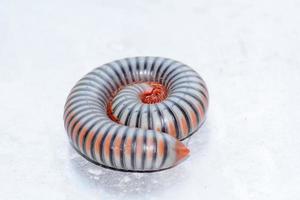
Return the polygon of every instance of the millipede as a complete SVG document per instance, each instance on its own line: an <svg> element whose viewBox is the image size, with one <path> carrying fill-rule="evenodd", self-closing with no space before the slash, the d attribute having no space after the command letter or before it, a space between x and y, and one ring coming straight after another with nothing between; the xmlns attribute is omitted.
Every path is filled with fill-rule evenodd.
<svg viewBox="0 0 300 200"><path fill-rule="evenodd" d="M181 142L198 130L205 120L208 107L208 101L209 97L207 87L203 79L190 67L178 61L172 59L159 57L133 57L113 61L96 68L87 74L75 84L67 98L64 109L64 122L66 131L71 144L83 157L97 164L110 168L129 171L155 171L170 168L178 164L189 155L189 149Z"/></svg>

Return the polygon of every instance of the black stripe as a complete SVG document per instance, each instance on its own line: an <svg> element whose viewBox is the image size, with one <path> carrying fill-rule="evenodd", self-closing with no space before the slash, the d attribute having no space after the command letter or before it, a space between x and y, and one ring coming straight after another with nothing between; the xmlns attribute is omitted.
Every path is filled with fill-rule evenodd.
<svg viewBox="0 0 300 200"><path fill-rule="evenodd" d="M208 101L208 98L206 94L201 90L197 89L193 87L187 86L181 85L183 86L176 87L176 90L183 89L187 89L188 87L189 90L193 90L200 93L204 96L207 101ZM204 88L205 90L207 89L205 88Z"/></svg>
<svg viewBox="0 0 300 200"><path fill-rule="evenodd" d="M99 108L99 105L98 105L94 103L90 103L88 104L84 102L82 103L81 103L73 107L69 110L65 110L64 117L65 115L64 119L66 124L68 118L73 111L77 109L83 107L81 108L86 107L87 107L95 109Z"/></svg>
<svg viewBox="0 0 300 200"><path fill-rule="evenodd" d="M132 68L129 58L126 58L125 60L129 69L132 81L135 82L135 79Z"/></svg>
<svg viewBox="0 0 300 200"><path fill-rule="evenodd" d="M100 156L100 159L102 163L106 164L106 162L104 158L104 152L105 150L103 146L106 138L108 134L111 130L114 125L115 124L111 124L105 131L102 138L101 139L99 151L101 152L99 152Z"/></svg>
<svg viewBox="0 0 300 200"><path fill-rule="evenodd" d="M184 116L187 123L188 128L188 132L191 132L191 121L188 114L187 113L187 112L184 107L183 107L176 102L170 99L167 100L171 101L179 110L180 108L180 110Z"/></svg>
<svg viewBox="0 0 300 200"><path fill-rule="evenodd" d="M71 120L68 120L68 119L73 111L73 110L77 109L78 109L82 107L88 107L85 105L79 105L75 107L74 108L74 109L73 108L69 110L71 111L67 113L64 118L64 125L66 129L67 127L67 123ZM92 108L97 109L96 105L95 107Z"/></svg>
<svg viewBox="0 0 300 200"><path fill-rule="evenodd" d="M96 102L100 104L100 106L104 106L105 104L105 102L103 100L96 97L92 95L88 94L74 94L71 98L67 100L67 104L68 104L70 105L65 108L68 109L70 107L74 100L75 101L79 100L84 101L92 101Z"/></svg>
<svg viewBox="0 0 300 200"><path fill-rule="evenodd" d="M75 89L70 93L72 94L68 97L67 101L69 101L75 97L73 96L77 97L82 95L83 96L88 96L95 99L99 100L103 100L98 97L102 94L100 93L98 93L92 90L84 88L77 88ZM101 94L99 96L95 95L95 93L97 94Z"/></svg>
<svg viewBox="0 0 300 200"><path fill-rule="evenodd" d="M202 99L195 95L194 94L182 91L180 92L183 94L185 94L192 97L193 98L198 102L199 102L203 111L206 112L206 110L204 105ZM171 96L175 96L177 95L173 95Z"/></svg>
<svg viewBox="0 0 300 200"><path fill-rule="evenodd" d="M92 160L96 160L96 157L94 151L95 153L95 148L94 150L96 140L98 135L100 134L100 130L105 127L105 126L107 123L102 126L99 126L95 132L95 135L93 137L91 141L91 148L87 150L89 150L91 154L91 157L94 159Z"/></svg>
<svg viewBox="0 0 300 200"><path fill-rule="evenodd" d="M152 133L154 146L153 148L152 157L153 158L151 164L151 169L153 169L155 165L157 157L157 142L156 133L153 131L152 130L153 135Z"/></svg>
<svg viewBox="0 0 300 200"><path fill-rule="evenodd" d="M78 105L91 105L95 106L100 107L103 105L98 101L94 99L88 99L85 98L81 99L76 99L72 101L74 102L69 101L68 100L64 109L64 117L68 112L68 111L70 108L71 107L75 105L77 106ZM67 105L68 103L68 107Z"/></svg>
<svg viewBox="0 0 300 200"><path fill-rule="evenodd" d="M93 111L93 113L96 113L95 110L91 110L91 109L85 107L81 107L80 109L75 112L77 113L73 113L75 114L68 120L67 128L66 126L67 130L68 130L71 123L74 118L80 114L86 111Z"/></svg>
<svg viewBox="0 0 300 200"><path fill-rule="evenodd" d="M134 87L130 86L132 87L125 88L127 89L123 91L129 93L130 93L134 95L135 95L140 92L142 87L139 85L134 85Z"/></svg>
<svg viewBox="0 0 300 200"><path fill-rule="evenodd" d="M103 128L103 126L99 126L95 132L95 134L92 139L91 145L91 149L88 149L90 152L93 159L94 160L96 160L95 152L94 151L95 143L96 139L100 132L101 128Z"/></svg>
<svg viewBox="0 0 300 200"><path fill-rule="evenodd" d="M152 130L154 126L153 123L153 119L152 114L150 110L150 104L148 104L147 109L147 125L148 129Z"/></svg>
<svg viewBox="0 0 300 200"><path fill-rule="evenodd" d="M133 105L134 105L134 102L127 102L125 106L122 107L117 116L118 119L120 120L122 117L125 111L130 104Z"/></svg>
<svg viewBox="0 0 300 200"><path fill-rule="evenodd" d="M169 77L164 80L164 84L165 82L168 87L169 85L169 84L173 79L177 77L183 73L189 72L193 71L190 69L185 69L187 70L183 70L178 72L171 77L169 79ZM173 71L170 73L173 74L176 70L176 69L180 69L181 68L177 68Z"/></svg>
<svg viewBox="0 0 300 200"><path fill-rule="evenodd" d="M141 108L143 108L142 104L138 112L136 119L135 127L140 127L140 123L141 113L143 109Z"/></svg>
<svg viewBox="0 0 300 200"><path fill-rule="evenodd" d="M169 63L168 66L166 66L160 77L163 83L164 79L165 80L164 76L167 71L172 65L178 63L175 61L173 61Z"/></svg>
<svg viewBox="0 0 300 200"><path fill-rule="evenodd" d="M69 108L67 107L69 107L72 100L76 102L80 101L81 100L85 100L85 98L83 99L79 99L81 98L74 100L74 97L72 98L70 98L66 99L66 102L64 108L65 110ZM90 98L87 100L91 100L97 103L99 103L99 105L103 105L98 102L100 101L96 101L95 98ZM75 98L81 97L77 95L78 96L75 96ZM70 94L72 94L71 92Z"/></svg>
<svg viewBox="0 0 300 200"><path fill-rule="evenodd" d="M179 77L178 77L173 81L171 82L170 80L168 84L169 85L173 84L176 85L179 83L175 83L180 80L185 79L184 81L187 82L196 82L195 80L191 80L191 78L196 78L200 80L198 75L183 75ZM201 84L203 85L202 83L198 83L201 85Z"/></svg>
<svg viewBox="0 0 300 200"><path fill-rule="evenodd" d="M109 73L111 72L106 71L104 67L99 67L95 70L99 70L101 71L107 75L109 79L107 79L109 80L105 79L109 85L113 88L113 91L117 90L117 86L115 86L119 84L116 82L116 78ZM112 82L115 84L110 83ZM100 74L99 75L100 77Z"/></svg>
<svg viewBox="0 0 300 200"><path fill-rule="evenodd" d="M148 59L150 58L146 57L144 58L143 69L143 74L142 72L143 76L143 79L145 79L149 80L149 75L147 69L148 63Z"/></svg>
<svg viewBox="0 0 300 200"><path fill-rule="evenodd" d="M174 69L169 73L167 75L164 80L164 82L168 82L168 80L171 76L172 75L174 74L172 73L174 73L178 70L180 70L185 69L185 65L183 64L178 65L180 66L175 67L175 69ZM175 77L173 76L171 77Z"/></svg>
<svg viewBox="0 0 300 200"><path fill-rule="evenodd" d="M155 66L158 59L158 57L155 57L151 65L150 70L151 81L154 80L155 80L154 69Z"/></svg>
<svg viewBox="0 0 300 200"><path fill-rule="evenodd" d="M98 81L100 80L95 80L95 78L89 77L85 77L84 80L81 81L88 80L89 82L90 80L89 86L92 87L90 86L95 86L95 88L98 88L96 89L102 92L106 94L105 95L108 99L111 96L112 92L113 92L111 88L108 88L106 84L105 83L105 82L100 81L104 84L100 84ZM97 83L95 84L97 85L92 85L91 82ZM78 87L82 82L80 82L80 84L79 82L77 86ZM104 87L104 90L102 90L101 86ZM99 78L101 80L103 80L98 77L99 76L93 75ZM98 86L100 87L97 87Z"/></svg>
<svg viewBox="0 0 300 200"><path fill-rule="evenodd" d="M121 60L117 60L116 62L119 66L123 74L124 79L125 77L126 85L130 83L127 77L127 74L125 70L124 71L124 67L123 64L119 61Z"/></svg>
<svg viewBox="0 0 300 200"><path fill-rule="evenodd" d="M175 114L166 103L162 102L161 102L166 108L169 113L171 116L173 120L175 126L176 134L176 138L177 138L181 137L179 135L179 130L180 128L178 122L179 124L179 122L176 115Z"/></svg>
<svg viewBox="0 0 300 200"><path fill-rule="evenodd" d="M112 71L110 71L111 68L107 66L106 67L105 71L104 69L103 69L108 75L110 79L110 81L113 81L115 89L115 91L119 89L118 88L122 85L120 81L116 76L115 77L113 73L112 75Z"/></svg>
<svg viewBox="0 0 300 200"><path fill-rule="evenodd" d="M95 76L101 80L102 81L102 80L106 82L102 82L105 84L101 84L101 85L106 86L107 83L109 87L106 88L111 92L115 91L116 90L111 82L112 81L110 81L105 77L107 76L102 75L101 72L104 72L103 69L99 72L99 74L95 71L93 71L88 74L89 76L91 75Z"/></svg>
<svg viewBox="0 0 300 200"><path fill-rule="evenodd" d="M79 147L80 143L79 145L79 137L82 130L91 120L95 118L93 115L92 116L86 119L85 120L80 126L77 132L78 134L76 136L74 144L76 147ZM94 123L94 125L98 122L100 121L96 120Z"/></svg>
<svg viewBox="0 0 300 200"><path fill-rule="evenodd" d="M94 127L98 124L100 123L102 123L98 120L94 122L89 128L83 138L82 146L83 152L86 156L87 155L86 146L86 140ZM102 124L101 125L102 127Z"/></svg>
<svg viewBox="0 0 300 200"><path fill-rule="evenodd" d="M193 85L193 83L198 84L205 88L206 88L206 86L199 82L194 80L190 80L186 81L188 80L185 80L178 82L175 84L170 84L169 88L170 86L169 90L173 90L180 86L185 85L187 86L185 87L192 87L190 86L191 82ZM187 84L189 85L186 85Z"/></svg>
<svg viewBox="0 0 300 200"><path fill-rule="evenodd" d="M91 101L96 102L100 104L99 108L104 107L105 105L104 101L100 99L96 99L98 98L93 95L89 94L74 94L74 96L70 97L72 98L68 100L69 107L68 105L66 109L67 109L72 105L70 104L74 104L71 102L75 101L75 100L80 98L82 100L80 101L86 102Z"/></svg>
<svg viewBox="0 0 300 200"><path fill-rule="evenodd" d="M138 93L144 92L144 87L138 84L136 85L135 86L135 87L130 88L136 93L132 93L135 95L140 94Z"/></svg>
<svg viewBox="0 0 300 200"><path fill-rule="evenodd" d="M138 81L141 80L140 75L140 64L137 57L135 59L136 64L135 62L136 66L136 70L138 77Z"/></svg>
<svg viewBox="0 0 300 200"><path fill-rule="evenodd" d="M111 105L113 106L112 111L115 112L116 112L116 111L119 107L120 106L124 104L124 100L120 101L114 106L115 105ZM116 102L115 100L114 103ZM129 102L130 102L130 101L129 100Z"/></svg>
<svg viewBox="0 0 300 200"><path fill-rule="evenodd" d="M122 126L118 126L114 132L112 133L113 135L110 142L110 145L109 158L111 165L112 166L116 167L115 159L114 152L115 154L114 143L116 136L117 138L118 132Z"/></svg>
<svg viewBox="0 0 300 200"><path fill-rule="evenodd" d="M89 92L93 94L97 94L96 98L100 98L98 97L99 95L102 99L109 98L111 94L110 92L103 89L94 85L93 85L90 83L81 82L80 84L79 82L75 89L71 91L72 95L76 92ZM92 90L93 87L96 90ZM81 86L85 88L83 88L79 87Z"/></svg>
<svg viewBox="0 0 300 200"><path fill-rule="evenodd" d="M146 156L147 148L147 143L146 130L144 130L143 135L143 146L142 161L142 169L146 168L145 167Z"/></svg>
<svg viewBox="0 0 300 200"><path fill-rule="evenodd" d="M105 68L103 65L103 71L106 72L109 77L113 82L115 84L114 86L116 90L117 90L120 85L121 85L120 80L118 80L114 74L112 72L116 73L114 72L116 71L110 71L111 67L106 65Z"/></svg>
<svg viewBox="0 0 300 200"><path fill-rule="evenodd" d="M157 68L155 75L155 79L158 83L159 82L161 81L159 76L158 76L160 71L162 67L168 60L167 59L163 59L162 61Z"/></svg>
<svg viewBox="0 0 300 200"><path fill-rule="evenodd" d="M71 136L72 139L72 137L75 126L79 123L80 120L89 115L94 114L95 114L94 117L99 116L101 117L101 115L97 114L99 113L93 110L87 109L82 109L82 111L78 112L77 112L73 115L69 121L69 123L67 125L67 130L69 130L70 128L70 126L74 119L74 123L71 127L70 136ZM74 117L76 117L80 114L84 112L84 111L88 111L81 116L82 117L76 118Z"/></svg>
<svg viewBox="0 0 300 200"><path fill-rule="evenodd" d="M130 124L131 119L132 117L133 111L136 106L137 105L139 104L137 103L133 105L130 109L127 116L126 117L124 125L127 126L131 125Z"/></svg>
<svg viewBox="0 0 300 200"><path fill-rule="evenodd" d="M111 68L109 69L112 69L117 76L119 81L120 81L121 85L125 85L125 82L124 84L123 80L120 75L118 71L119 70L116 70L114 66L111 64L109 63L105 64Z"/></svg>
<svg viewBox="0 0 300 200"><path fill-rule="evenodd" d="M114 106L113 110L115 113L115 111L119 106L120 105L123 103L124 103L125 100L129 100L133 99L131 100L136 100L136 96L135 98L131 93L127 92L125 92L123 93L122 91L122 95L119 95L113 99L115 105L116 102L119 102ZM130 94L131 95L126 95L126 94Z"/></svg>
<svg viewBox="0 0 300 200"><path fill-rule="evenodd" d="M69 108L76 104L81 102L85 102L86 105L87 101L89 105L91 103L95 105L97 104L99 108L103 106L105 104L100 104L102 103L97 100L93 98L87 97L77 96L71 99L72 100L67 101L66 106L64 113L65 115L67 110L68 111Z"/></svg>
<svg viewBox="0 0 300 200"><path fill-rule="evenodd" d="M121 150L120 155L120 160L122 168L125 169L126 167L126 163L124 158L125 150L125 146L124 146L127 136L128 131L129 131L128 127L126 127L126 130L125 130L123 135L122 136L120 147L120 152Z"/></svg>
<svg viewBox="0 0 300 200"><path fill-rule="evenodd" d="M70 139L74 139L73 138L73 135L76 133L73 133L75 128L80 121L84 118L90 115L93 117L98 117L97 114L96 114L95 113L96 112L88 112L86 113L80 117L79 118L71 119L74 120L74 124L71 126L71 130L69 135ZM66 130L69 130L69 127L72 122L71 120L70 123L67 125L68 129ZM76 137L74 142L73 140L72 140L74 144L75 142L76 144ZM95 114L95 115L93 115L93 114Z"/></svg>
<svg viewBox="0 0 300 200"><path fill-rule="evenodd" d="M197 123L201 122L200 121L199 113L198 113L197 109L194 104L189 101L188 100L183 98L183 97L175 95L172 95L172 97L175 97L183 101L188 104L193 111L196 116L197 120Z"/></svg>
<svg viewBox="0 0 300 200"><path fill-rule="evenodd" d="M114 107L114 103L113 105L112 108L113 113L115 113L121 105L125 105L123 101L118 102ZM131 101L128 102L127 100L127 103L130 103Z"/></svg>
<svg viewBox="0 0 300 200"><path fill-rule="evenodd" d="M155 106L157 110L159 117L159 118L161 122L161 128L162 126L161 131L167 133L168 129L167 127L167 123L164 117L162 112L161 112L159 108L155 103Z"/></svg>

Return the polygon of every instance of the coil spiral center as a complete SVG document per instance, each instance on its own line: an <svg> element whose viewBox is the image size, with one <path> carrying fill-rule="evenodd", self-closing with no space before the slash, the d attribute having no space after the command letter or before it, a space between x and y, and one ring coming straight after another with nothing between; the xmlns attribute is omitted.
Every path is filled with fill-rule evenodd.
<svg viewBox="0 0 300 200"><path fill-rule="evenodd" d="M153 104L158 103L162 101L167 98L167 92L168 94L166 87L159 83L153 82L149 82L151 83L147 83L153 88L149 91L145 91L144 93L140 94L140 98L143 103L148 104Z"/></svg>

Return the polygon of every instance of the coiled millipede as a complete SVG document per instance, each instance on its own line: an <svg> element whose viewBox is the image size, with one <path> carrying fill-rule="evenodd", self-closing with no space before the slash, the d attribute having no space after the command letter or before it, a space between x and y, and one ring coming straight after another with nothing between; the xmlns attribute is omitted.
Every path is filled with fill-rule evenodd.
<svg viewBox="0 0 300 200"><path fill-rule="evenodd" d="M174 60L160 57L134 57L114 61L103 65L93 70L78 81L71 91L65 104L64 117L65 127L72 145L79 153L92 162L111 168L132 171L154 171L169 168L177 164L189 154L189 150L181 141L196 131L203 124L208 106L208 93L205 82L195 71L186 65Z"/></svg>

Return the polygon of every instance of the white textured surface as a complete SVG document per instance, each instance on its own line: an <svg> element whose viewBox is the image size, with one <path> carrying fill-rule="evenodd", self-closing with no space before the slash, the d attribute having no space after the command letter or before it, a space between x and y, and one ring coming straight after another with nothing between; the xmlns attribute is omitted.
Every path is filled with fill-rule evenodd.
<svg viewBox="0 0 300 200"><path fill-rule="evenodd" d="M1 135L0 146L0 199L73 199L123 199L181 199L196 200L203 199L246 200L250 199L269 200L291 200L300 199L300 37L300 2L296 0L250 0L246 1L232 0L177 1L173 0L130 0L126 1L100 0L81 1L77 0L61 1L24 1L2 0L0 4L0 131ZM64 130L62 116L64 102L69 91L76 81L93 68L110 60L137 55L155 55L169 57L185 62L196 69L205 79L209 87L211 98L208 120L202 129L187 142L192 154L185 162L175 168L157 173L126 173L104 169L87 162L71 149Z"/></svg>

